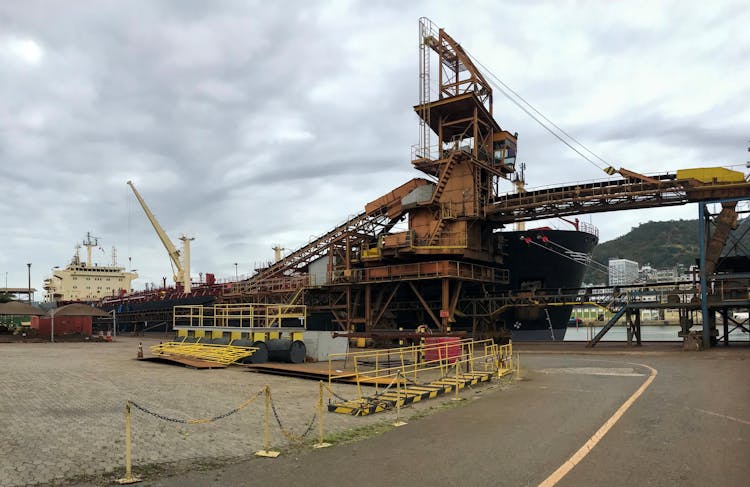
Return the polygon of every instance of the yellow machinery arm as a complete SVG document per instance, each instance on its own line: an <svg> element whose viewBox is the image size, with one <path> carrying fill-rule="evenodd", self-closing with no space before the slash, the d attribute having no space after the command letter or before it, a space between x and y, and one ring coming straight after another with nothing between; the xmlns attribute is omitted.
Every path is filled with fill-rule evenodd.
<svg viewBox="0 0 750 487"><path fill-rule="evenodd" d="M180 253L173 244L157 220L140 194L135 187L131 180L127 181L127 183L131 188L162 243L167 251L176 271L174 276L173 276L176 283L182 283L184 280L184 269L180 257Z"/></svg>

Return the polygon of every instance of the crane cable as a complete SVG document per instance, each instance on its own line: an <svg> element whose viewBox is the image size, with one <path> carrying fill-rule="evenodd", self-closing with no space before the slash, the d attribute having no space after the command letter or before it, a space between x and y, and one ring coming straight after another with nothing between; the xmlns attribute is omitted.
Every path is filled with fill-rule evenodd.
<svg viewBox="0 0 750 487"><path fill-rule="evenodd" d="M532 105L519 94L511 88L485 66L474 56L464 49L471 60L490 76L490 83L509 100L551 134L595 167L611 175L615 172L614 168L605 160L594 152L581 142L561 128ZM566 137L604 164L598 163L573 146L566 138ZM548 126L544 121L549 122L559 133ZM539 114L538 118L534 113Z"/></svg>
<svg viewBox="0 0 750 487"><path fill-rule="evenodd" d="M528 243L535 245L555 254L562 257L575 262L600 273L608 275L609 273L609 267L596 261L589 255L585 262L584 262L567 254L553 249L536 242L532 238ZM575 252L561 245L548 240L548 243L551 243L561 248L566 250L566 252ZM615 271L615 275L622 274Z"/></svg>

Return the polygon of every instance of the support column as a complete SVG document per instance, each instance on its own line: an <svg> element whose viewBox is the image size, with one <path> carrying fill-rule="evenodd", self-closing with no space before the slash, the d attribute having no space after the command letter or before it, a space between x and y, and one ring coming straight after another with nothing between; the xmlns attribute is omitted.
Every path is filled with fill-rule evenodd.
<svg viewBox="0 0 750 487"><path fill-rule="evenodd" d="M699 202L699 234L700 256L699 268L700 276L701 308L702 320L702 340L704 349L711 347L711 334L709 326L709 316L707 298L706 252L706 247L708 218L706 210L706 203Z"/></svg>
<svg viewBox="0 0 750 487"><path fill-rule="evenodd" d="M628 308L626 311L626 338L628 346L632 346L633 330L633 324L631 314L631 310Z"/></svg>
<svg viewBox="0 0 750 487"><path fill-rule="evenodd" d="M366 283L365 288L365 331L370 331L372 327L372 318L371 295L371 285Z"/></svg>
<svg viewBox="0 0 750 487"><path fill-rule="evenodd" d="M348 332L352 332L357 331L353 329L352 322L352 318L351 295L351 286L346 286L346 328Z"/></svg>
<svg viewBox="0 0 750 487"><path fill-rule="evenodd" d="M722 308L721 312L723 324L723 333L724 335L723 340L725 346L729 346L729 336L728 338L729 331L728 312L728 308Z"/></svg>
<svg viewBox="0 0 750 487"><path fill-rule="evenodd" d="M635 321L635 328L636 346L640 346L642 345L641 338L641 310L637 308L636 312Z"/></svg>
<svg viewBox="0 0 750 487"><path fill-rule="evenodd" d="M445 333L450 331L450 324L449 320L450 314L450 281L446 278L442 278L442 293L440 314L441 320L441 332Z"/></svg>
<svg viewBox="0 0 750 487"><path fill-rule="evenodd" d="M713 309L709 309L709 322L710 342L710 346L716 346L717 344L716 311Z"/></svg>

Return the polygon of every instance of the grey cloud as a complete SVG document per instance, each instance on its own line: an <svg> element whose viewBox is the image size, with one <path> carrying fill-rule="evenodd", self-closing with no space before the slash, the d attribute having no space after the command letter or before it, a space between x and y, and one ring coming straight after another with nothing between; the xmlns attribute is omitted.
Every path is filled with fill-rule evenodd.
<svg viewBox="0 0 750 487"><path fill-rule="evenodd" d="M66 263L74 245L89 229L120 249L121 263L130 256L148 283L170 273L165 253L125 183L131 177L173 240L182 231L195 233L195 271L234 274L233 262L240 262L240 271L271 257L270 242L292 248L362 209L365 203L416 175L409 161L409 148L417 140L417 121L411 109L417 98L416 18L427 14L554 120L571 120L566 128L601 151L647 150L658 142L680 154L687 145L705 155L730 156L741 129L719 130L712 120L748 117L741 103L721 104L687 119L639 106L617 115L602 107L593 120L577 113L591 86L624 81L601 77L616 64L637 68L641 59L675 56L693 48L696 62L707 69L733 69L750 44L737 27L747 24L747 15L732 5L703 15L697 7L683 6L674 24L662 29L643 29L624 5L611 6L616 23L596 23L600 7L562 8L551 2L483 3L484 16L458 14L449 4L384 2L299 3L230 1L82 2L7 2L0 6L0 51L7 36L34 40L44 52L37 66L0 64L0 208L8 237L0 246L0 271L9 270L12 282L25 282L25 261L34 261L34 280L40 283L45 268ZM521 133L520 158L529 162L529 181L536 185L601 176L497 95L496 113L502 127ZM716 50L722 29L735 33L735 48ZM617 232L611 221L634 221L639 215L616 215L604 222L608 233ZM574 35L586 40L589 52L568 48ZM563 20L574 13L581 18L574 31L565 28ZM685 36L703 26L704 35L689 43ZM523 61L510 65L498 52ZM728 99L740 99L743 93L727 93Z"/></svg>

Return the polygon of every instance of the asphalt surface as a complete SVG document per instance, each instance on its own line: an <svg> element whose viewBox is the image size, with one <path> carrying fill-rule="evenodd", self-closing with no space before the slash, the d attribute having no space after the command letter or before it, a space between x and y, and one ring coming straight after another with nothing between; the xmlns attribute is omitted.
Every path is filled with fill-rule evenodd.
<svg viewBox="0 0 750 487"><path fill-rule="evenodd" d="M530 352L523 356L524 378L505 390L483 391L481 387L462 395L468 399L460 407L447 409L366 440L325 449L289 452L276 459L256 458L214 470L190 472L163 479L148 479L140 485L165 487L273 485L277 487L305 485L338 485L349 482L361 487L432 485L449 486L536 486L570 458L647 378L650 372L639 364L646 364L658 370L658 376L589 454L556 485L563 486L601 485L612 486L746 486L750 477L747 453L750 442L750 348L700 352L665 352L621 353L615 350L592 354Z"/></svg>

